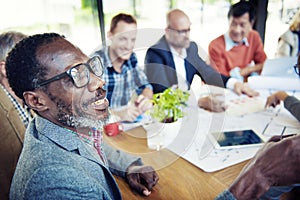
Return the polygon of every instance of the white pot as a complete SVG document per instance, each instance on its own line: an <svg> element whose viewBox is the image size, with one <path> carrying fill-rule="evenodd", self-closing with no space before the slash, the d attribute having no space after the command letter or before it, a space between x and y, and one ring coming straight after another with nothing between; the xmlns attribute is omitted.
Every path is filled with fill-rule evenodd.
<svg viewBox="0 0 300 200"><path fill-rule="evenodd" d="M150 124L146 125L144 125L144 129L146 130L147 134L147 142L148 148L156 150L159 150L166 147L171 144L178 134L182 123L182 119L178 119L176 122L168 123L154 122Z"/></svg>

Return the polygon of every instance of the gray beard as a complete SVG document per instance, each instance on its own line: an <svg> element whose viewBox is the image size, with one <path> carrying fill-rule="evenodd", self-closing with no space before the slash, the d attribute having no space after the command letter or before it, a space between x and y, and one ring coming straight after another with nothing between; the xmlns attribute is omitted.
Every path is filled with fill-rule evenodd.
<svg viewBox="0 0 300 200"><path fill-rule="evenodd" d="M102 120L93 120L89 118L83 117L73 117L73 124L72 124L74 128L78 127L79 128L93 128L93 127L99 130L102 130L104 125L107 123L108 119Z"/></svg>
<svg viewBox="0 0 300 200"><path fill-rule="evenodd" d="M93 127L97 129L102 130L104 125L107 123L110 117L110 111L108 111L109 113L108 117L106 119L96 120L95 120L86 114L85 114L81 112L77 112L82 114L82 116L74 116L73 113L75 108L76 110L76 106L68 105L62 100L60 98L53 95L50 92L46 91L52 101L56 103L59 112L57 117L59 122L64 125L70 127L77 129L88 128L93 128Z"/></svg>

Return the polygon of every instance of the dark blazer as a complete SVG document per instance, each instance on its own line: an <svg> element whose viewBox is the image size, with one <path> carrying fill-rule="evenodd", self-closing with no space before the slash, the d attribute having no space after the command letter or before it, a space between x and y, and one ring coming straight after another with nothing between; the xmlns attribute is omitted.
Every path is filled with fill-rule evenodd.
<svg viewBox="0 0 300 200"><path fill-rule="evenodd" d="M163 91L167 88L173 85L178 83L177 77L175 69L175 65L171 51L164 35L156 44L150 47L147 51L145 59L145 72L147 76L149 82L152 84L154 93L158 93ZM207 84L224 87L229 78L225 76L221 75L210 66L205 63L198 55L198 48L195 42L190 42L190 46L186 49L187 51L187 56L185 60L186 78L190 86L193 79L196 74L201 77L202 81L203 81Z"/></svg>

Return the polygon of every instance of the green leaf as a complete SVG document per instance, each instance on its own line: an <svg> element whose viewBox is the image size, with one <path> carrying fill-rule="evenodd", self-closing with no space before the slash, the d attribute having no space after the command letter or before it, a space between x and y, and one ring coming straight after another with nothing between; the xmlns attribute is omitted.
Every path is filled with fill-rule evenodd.
<svg viewBox="0 0 300 200"><path fill-rule="evenodd" d="M186 91L182 91L181 89L177 88L176 89L172 88L167 88L164 92L155 94L154 93L152 101L153 103L153 108L152 112L150 112L151 116L155 119L162 122L163 121L167 118L173 118L175 122L178 119L183 117L184 116L183 109L187 106L186 101L187 103L190 94Z"/></svg>

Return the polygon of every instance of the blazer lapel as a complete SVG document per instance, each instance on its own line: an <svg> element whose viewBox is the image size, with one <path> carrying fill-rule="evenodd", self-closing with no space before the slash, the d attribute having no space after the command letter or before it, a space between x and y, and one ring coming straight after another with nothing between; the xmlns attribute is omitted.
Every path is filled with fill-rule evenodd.
<svg viewBox="0 0 300 200"><path fill-rule="evenodd" d="M165 36L164 35L161 39L162 43L161 41L162 47L160 48L164 50L163 53L165 53L166 63L167 66L171 68L171 70L166 70L169 72L165 73L169 76L167 77L171 85L172 84L178 84L178 81L176 71L175 65L172 53L171 52L170 48L166 40Z"/></svg>
<svg viewBox="0 0 300 200"><path fill-rule="evenodd" d="M80 156L84 157L89 160L96 162L103 166L105 165L100 157L94 147L86 143L81 139L73 132L67 129L54 124L46 119L38 116L36 118L37 130L42 134L58 145L62 148L68 150L66 151L75 152L77 151Z"/></svg>

